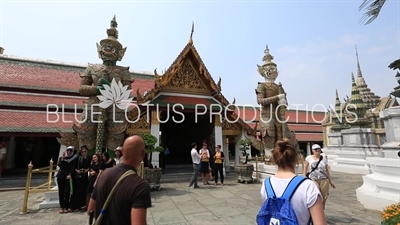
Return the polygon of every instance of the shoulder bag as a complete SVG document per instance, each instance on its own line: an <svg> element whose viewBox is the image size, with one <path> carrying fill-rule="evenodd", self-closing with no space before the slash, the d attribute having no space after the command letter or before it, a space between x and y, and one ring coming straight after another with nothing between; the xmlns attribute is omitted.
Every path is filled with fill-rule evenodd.
<svg viewBox="0 0 400 225"><path fill-rule="evenodd" d="M119 178L109 194L104 204L102 210L101 208L100 214L97 218L94 225L100 225L102 222L102 220L107 208L110 203L113 196L116 191L116 189L123 180L127 177L131 175L137 174L136 173L136 172L132 170L128 170Z"/></svg>
<svg viewBox="0 0 400 225"><path fill-rule="evenodd" d="M323 158L323 156L321 155L319 160L315 167L314 168L313 167L311 171L306 174L306 178L307 176L309 179L309 175L317 169L319 165Z"/></svg>

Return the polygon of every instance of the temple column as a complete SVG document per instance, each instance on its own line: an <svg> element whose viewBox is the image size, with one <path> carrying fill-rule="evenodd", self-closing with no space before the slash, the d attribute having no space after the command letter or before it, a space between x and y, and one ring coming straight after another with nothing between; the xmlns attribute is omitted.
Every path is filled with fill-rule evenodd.
<svg viewBox="0 0 400 225"><path fill-rule="evenodd" d="M226 171L228 172L230 171L230 167L229 152L229 140L228 136L223 136L223 146L222 146L224 150L224 152L223 150L225 158L224 161L224 166Z"/></svg>
<svg viewBox="0 0 400 225"><path fill-rule="evenodd" d="M160 144L160 123L159 121L160 115L156 114L159 112L155 111L152 111L151 118L151 124L150 133L157 138L157 142L155 146L159 146ZM159 166L159 154L158 152L154 152L153 154L152 152L152 164L153 166L158 168Z"/></svg>
<svg viewBox="0 0 400 225"><path fill-rule="evenodd" d="M221 151L224 151L224 144L222 132L222 123L221 118L219 114L215 115L214 125L215 145L221 145Z"/></svg>
<svg viewBox="0 0 400 225"><path fill-rule="evenodd" d="M4 169L8 169L15 168L15 158L16 146L15 137L13 136L14 137L10 137L9 141L6 143L6 147L7 151L4 164Z"/></svg>
<svg viewBox="0 0 400 225"><path fill-rule="evenodd" d="M306 156L307 156L311 155L311 151L310 142L307 142L306 152Z"/></svg>

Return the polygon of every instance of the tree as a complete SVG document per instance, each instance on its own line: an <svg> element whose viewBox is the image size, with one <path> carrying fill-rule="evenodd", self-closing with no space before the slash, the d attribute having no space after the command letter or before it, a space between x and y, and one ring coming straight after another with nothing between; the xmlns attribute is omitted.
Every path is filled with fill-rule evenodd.
<svg viewBox="0 0 400 225"><path fill-rule="evenodd" d="M364 0L362 4L360 5L359 10L360 11L364 9L366 10L366 11L363 16L360 20L360 22L364 23L366 25L370 23L375 20L378 16L382 8L386 1L387 0Z"/></svg>
<svg viewBox="0 0 400 225"><path fill-rule="evenodd" d="M162 152L164 149L163 147L159 146L155 146L158 140L155 136L154 136L150 134L146 133L142 135L145 145L145 149L148 156L149 154L149 159L147 160L147 156L146 159L147 162L148 160L148 166L149 168L153 168L152 161L152 153Z"/></svg>
<svg viewBox="0 0 400 225"><path fill-rule="evenodd" d="M362 4L360 5L359 10L366 9L364 16L359 20L365 22L365 25L369 24L377 18L382 8L386 1L387 0L364 0ZM388 67L393 70L400 69L400 59L396 59L398 60L393 61Z"/></svg>

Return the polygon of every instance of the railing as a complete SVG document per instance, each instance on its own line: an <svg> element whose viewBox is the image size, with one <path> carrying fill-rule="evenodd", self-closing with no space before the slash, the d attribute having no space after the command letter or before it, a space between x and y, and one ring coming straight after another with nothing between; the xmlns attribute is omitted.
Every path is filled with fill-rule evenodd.
<svg viewBox="0 0 400 225"><path fill-rule="evenodd" d="M249 163L253 162L253 158L255 162L255 168L254 168L256 175L256 181L259 182L260 182L260 178L259 173L260 175L259 165L260 163L264 163L266 165L275 165L272 156L266 156L268 157L262 156L256 156L251 159L248 160L248 163L251 162ZM300 164L301 166L301 174L304 170L304 160L305 162L303 155L299 154L298 161L296 164L296 170L298 170L299 166ZM240 157L239 160L244 159L244 158Z"/></svg>
<svg viewBox="0 0 400 225"><path fill-rule="evenodd" d="M140 165L137 171L139 176L142 178L144 177L144 164L143 160L140 164Z"/></svg>
<svg viewBox="0 0 400 225"><path fill-rule="evenodd" d="M20 214L24 214L28 213L27 206L30 192L31 193L39 193L51 191L51 185L53 181L53 173L59 171L57 170L56 170L55 166L53 161L51 158L50 163L50 165L48 166L36 169L33 169L33 165L31 161L28 166L28 167L26 184L24 196L22 209L20 213ZM47 182L41 185L35 187L31 187L32 173L48 173L48 178Z"/></svg>

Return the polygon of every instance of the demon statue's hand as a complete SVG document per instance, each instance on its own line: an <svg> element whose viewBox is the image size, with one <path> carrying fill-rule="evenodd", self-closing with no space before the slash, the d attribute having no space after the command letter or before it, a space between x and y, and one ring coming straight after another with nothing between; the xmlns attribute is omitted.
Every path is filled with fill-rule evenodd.
<svg viewBox="0 0 400 225"><path fill-rule="evenodd" d="M97 94L101 94L100 90L105 90L104 85L106 85L110 86L110 81L109 83L106 79L100 78L97 83L97 89L96 87L97 91Z"/></svg>

